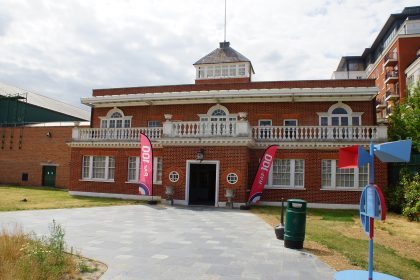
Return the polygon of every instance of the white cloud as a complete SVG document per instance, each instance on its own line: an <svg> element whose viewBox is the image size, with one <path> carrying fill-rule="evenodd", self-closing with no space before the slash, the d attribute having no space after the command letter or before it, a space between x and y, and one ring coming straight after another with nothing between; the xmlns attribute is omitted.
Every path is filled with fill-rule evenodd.
<svg viewBox="0 0 420 280"><path fill-rule="evenodd" d="M0 0L0 81L14 85L78 105L80 97L91 95L92 88L124 87L152 85L194 83L194 72L192 64L218 46L218 42L223 40L223 29L224 1L184 0L125 0L91 1L75 0L60 1L46 0ZM233 47L252 61L256 72L255 80L328 79L343 55L360 55L365 48L369 47L391 13L399 12L406 6L414 6L416 1L363 1L303 0L290 2L274 0L255 1L251 0L228 0L227 38Z"/></svg>

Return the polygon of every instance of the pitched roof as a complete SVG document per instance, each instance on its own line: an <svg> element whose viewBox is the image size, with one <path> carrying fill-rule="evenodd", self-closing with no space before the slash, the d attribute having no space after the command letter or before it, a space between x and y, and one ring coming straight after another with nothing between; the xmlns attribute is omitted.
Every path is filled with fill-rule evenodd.
<svg viewBox="0 0 420 280"><path fill-rule="evenodd" d="M5 84L0 82L0 95L7 96L18 96L16 95L25 96L26 94L27 103L33 105L57 112L74 117L85 120L90 120L90 114L89 112L77 107L54 99L35 93L13 86Z"/></svg>
<svg viewBox="0 0 420 280"><path fill-rule="evenodd" d="M220 47L214 50L193 64L193 65L206 64L232 63L239 62L249 62L251 65L252 71L254 72L251 61L243 55L232 48L230 47L230 43L228 42L221 42Z"/></svg>

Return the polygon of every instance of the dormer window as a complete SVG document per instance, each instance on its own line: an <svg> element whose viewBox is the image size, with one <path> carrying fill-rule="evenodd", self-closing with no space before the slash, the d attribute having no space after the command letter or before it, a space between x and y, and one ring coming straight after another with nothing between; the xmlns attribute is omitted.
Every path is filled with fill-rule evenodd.
<svg viewBox="0 0 420 280"><path fill-rule="evenodd" d="M107 115L106 117L100 117L100 127L103 128L127 128L131 127L131 120L132 116L124 116L124 114L121 109L115 108L111 110L110 110Z"/></svg>

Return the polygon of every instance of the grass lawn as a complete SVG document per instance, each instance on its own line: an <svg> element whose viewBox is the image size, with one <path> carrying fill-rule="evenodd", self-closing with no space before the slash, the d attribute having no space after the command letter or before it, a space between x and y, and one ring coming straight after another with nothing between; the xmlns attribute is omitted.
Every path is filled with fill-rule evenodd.
<svg viewBox="0 0 420 280"><path fill-rule="evenodd" d="M345 210L334 210L308 209L306 228L306 237L303 248L317 256L336 270L351 269L367 269L368 239L361 227L357 211ZM409 222L403 217L390 213L385 222L375 222L374 257L374 270L396 276L405 279L420 279L420 222ZM280 207L264 207L252 207L252 211L274 226L280 223Z"/></svg>
<svg viewBox="0 0 420 280"><path fill-rule="evenodd" d="M70 196L67 191L53 188L39 187L22 187L0 186L0 211L11 211L20 210L41 209L68 208L118 205L136 204L140 202L135 201L107 198L79 197ZM21 201L26 198L27 202Z"/></svg>

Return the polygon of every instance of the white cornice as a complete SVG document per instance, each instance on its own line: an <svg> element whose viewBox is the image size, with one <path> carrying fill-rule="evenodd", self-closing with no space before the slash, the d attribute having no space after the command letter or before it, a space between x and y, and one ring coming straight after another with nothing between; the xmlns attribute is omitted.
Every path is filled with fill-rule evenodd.
<svg viewBox="0 0 420 280"><path fill-rule="evenodd" d="M367 142L351 141L342 141L338 142L326 141L322 142L310 141L284 141L278 142L272 141L258 142L250 138L243 137L241 138L209 138L205 139L195 138L165 139L152 142L153 148L174 147L182 147L213 146L227 147L236 146L243 146L255 149L264 149L271 145L278 145L280 149L300 149L304 150L309 149L336 149L343 147L354 145L360 145L368 149L369 143ZM139 142L107 142L103 141L93 142L82 142L77 141L66 143L73 148L140 148ZM381 143L377 141L373 143Z"/></svg>
<svg viewBox="0 0 420 280"><path fill-rule="evenodd" d="M174 92L149 93L139 94L114 95L98 96L80 99L83 104L93 107L132 106L162 105L175 104L193 104L216 103L242 103L265 102L309 102L332 101L370 101L375 97L378 91L376 87L342 87L338 88L292 88L270 89L229 90L192 91Z"/></svg>
<svg viewBox="0 0 420 280"><path fill-rule="evenodd" d="M135 148L139 149L140 147L140 142L122 142L124 141L119 142L99 141L72 141L74 142L69 142L66 144L70 147L75 148ZM161 143L152 142L152 147L155 148L161 148L163 147L159 144Z"/></svg>

